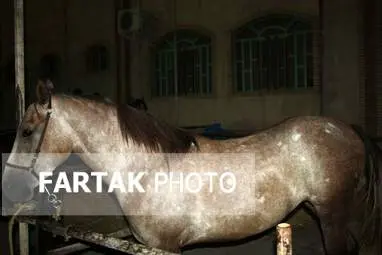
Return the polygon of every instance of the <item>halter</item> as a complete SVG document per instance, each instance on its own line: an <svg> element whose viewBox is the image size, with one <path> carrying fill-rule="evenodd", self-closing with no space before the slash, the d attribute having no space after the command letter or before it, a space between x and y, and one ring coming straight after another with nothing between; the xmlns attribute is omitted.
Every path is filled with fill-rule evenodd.
<svg viewBox="0 0 382 255"><path fill-rule="evenodd" d="M39 178L35 170L35 165L39 154L41 149L42 144L46 131L51 115L52 111L51 94L50 90L49 92L49 97L47 113L45 117L45 121L42 133L37 147L34 153L31 164L29 167L18 165L13 164L6 162L5 165L14 168L27 171L37 178ZM58 199L56 195L49 192L49 190L45 186L45 190L48 194L48 200L52 205L56 209L60 207L62 203L62 201ZM37 113L38 113L37 107L35 102L34 106Z"/></svg>

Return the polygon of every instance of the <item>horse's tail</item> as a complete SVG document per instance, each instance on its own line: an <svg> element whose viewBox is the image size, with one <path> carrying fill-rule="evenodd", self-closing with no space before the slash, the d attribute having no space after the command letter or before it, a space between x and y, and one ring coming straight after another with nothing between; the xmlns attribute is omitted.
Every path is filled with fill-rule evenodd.
<svg viewBox="0 0 382 255"><path fill-rule="evenodd" d="M372 141L370 137L366 135L362 128L354 125L353 128L363 141L365 146L365 173L366 181L360 190L363 194L364 201L366 205L363 220L361 236L363 239L360 243L360 245L365 247L369 252L366 254L377 255L382 255L382 151L376 141Z"/></svg>

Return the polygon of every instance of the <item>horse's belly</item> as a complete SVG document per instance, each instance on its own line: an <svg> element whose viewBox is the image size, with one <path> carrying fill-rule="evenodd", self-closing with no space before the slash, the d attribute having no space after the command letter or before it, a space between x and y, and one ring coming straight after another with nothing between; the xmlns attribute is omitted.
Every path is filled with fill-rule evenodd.
<svg viewBox="0 0 382 255"><path fill-rule="evenodd" d="M274 226L282 220L289 212L293 210L292 208L279 208L276 210L272 210L265 214L260 213L251 215L232 215L216 216L210 217L206 216L194 220L198 223L193 223L189 228L190 234L186 235L190 238L184 244L191 244L203 242L209 242L232 241L241 239L258 234Z"/></svg>
<svg viewBox="0 0 382 255"><path fill-rule="evenodd" d="M194 212L188 215L153 216L143 218L135 220L139 226L139 231L146 244L157 248L164 249L175 252L184 246L199 243L208 243L239 240L254 235L258 234L274 226L278 223L289 213L293 210L295 206L291 206L287 203L280 203L278 207L273 209L267 206L257 210L252 214L240 214L240 212L236 215L231 214L213 215L201 212L196 213Z"/></svg>
<svg viewBox="0 0 382 255"><path fill-rule="evenodd" d="M163 193L146 193L141 196L129 197L129 203L124 206L126 215L137 215L128 217L129 222L133 223L135 230L132 231L138 238L142 242L149 246L167 250L173 252L186 245L198 243L227 241L240 239L260 233L274 226L301 203L304 196L304 187L292 183L288 186L279 179L277 171L262 177L239 179L236 191L228 194L223 192L195 194L171 192ZM135 210L139 210L139 215L131 212Z"/></svg>

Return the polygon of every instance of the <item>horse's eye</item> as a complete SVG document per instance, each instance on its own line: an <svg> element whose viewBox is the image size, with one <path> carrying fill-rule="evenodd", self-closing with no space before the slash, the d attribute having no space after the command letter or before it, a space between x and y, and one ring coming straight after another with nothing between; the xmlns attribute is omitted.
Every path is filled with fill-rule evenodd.
<svg viewBox="0 0 382 255"><path fill-rule="evenodd" d="M31 135L32 134L32 130L31 130L27 128L22 131L22 135L23 137L27 137Z"/></svg>

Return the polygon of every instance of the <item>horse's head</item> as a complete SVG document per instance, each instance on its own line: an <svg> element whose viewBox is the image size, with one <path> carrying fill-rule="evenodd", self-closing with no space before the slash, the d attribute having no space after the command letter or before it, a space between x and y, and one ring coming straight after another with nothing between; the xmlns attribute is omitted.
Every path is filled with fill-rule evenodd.
<svg viewBox="0 0 382 255"><path fill-rule="evenodd" d="M65 119L55 112L55 106L52 102L52 94L53 84L49 81L43 81L39 80L36 90L37 101L28 107L18 128L16 136L11 153L5 165L2 181L3 194L13 202L26 202L33 198L35 188L39 185L38 176L40 172L51 172L66 160L70 154L71 150L71 144L67 134L68 130L65 127Z"/></svg>

